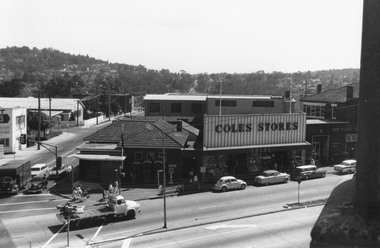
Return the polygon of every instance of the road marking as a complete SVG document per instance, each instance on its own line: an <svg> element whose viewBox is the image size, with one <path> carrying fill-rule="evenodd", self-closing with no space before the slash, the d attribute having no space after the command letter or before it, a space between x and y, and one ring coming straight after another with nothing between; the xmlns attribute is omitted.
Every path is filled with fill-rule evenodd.
<svg viewBox="0 0 380 248"><path fill-rule="evenodd" d="M220 225L215 225L204 227L207 229L213 230L214 231L218 229L229 228L248 228L257 227L257 225L255 224L239 224L235 225L229 224L218 224Z"/></svg>
<svg viewBox="0 0 380 248"><path fill-rule="evenodd" d="M31 197L46 196L51 196L53 195L48 193L44 194L40 193L42 194L21 194L13 196L15 197Z"/></svg>
<svg viewBox="0 0 380 248"><path fill-rule="evenodd" d="M24 204L36 203L47 202L62 201L67 201L67 199L51 199L47 200L34 201L22 202L18 202L10 203L0 204L0 206L10 206Z"/></svg>
<svg viewBox="0 0 380 248"><path fill-rule="evenodd" d="M67 224L68 223L65 223L58 232L53 235L41 248L44 248L45 247L58 235Z"/></svg>
<svg viewBox="0 0 380 248"><path fill-rule="evenodd" d="M133 239L129 238L125 240L124 241L121 248L129 248L130 246L130 244L132 240Z"/></svg>
<svg viewBox="0 0 380 248"><path fill-rule="evenodd" d="M71 150L61 155L61 157L69 157L67 155L73 152L75 152L74 148L73 150ZM76 153L72 154L73 155Z"/></svg>
<svg viewBox="0 0 380 248"><path fill-rule="evenodd" d="M26 212L31 211L35 211L50 210L56 210L56 208L40 208L38 209L32 209L16 210L4 211L0 211L0 214L11 213Z"/></svg>
<svg viewBox="0 0 380 248"><path fill-rule="evenodd" d="M99 226L98 230L96 232L92 238L92 239L96 238L96 237L99 233L103 227L103 225L102 225L100 226Z"/></svg>

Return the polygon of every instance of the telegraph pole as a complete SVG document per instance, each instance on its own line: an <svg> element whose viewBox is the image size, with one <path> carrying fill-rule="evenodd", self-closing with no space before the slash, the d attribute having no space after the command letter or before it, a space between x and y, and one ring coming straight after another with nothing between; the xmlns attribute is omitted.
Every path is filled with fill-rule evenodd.
<svg viewBox="0 0 380 248"><path fill-rule="evenodd" d="M40 150L40 146L41 130L41 89L39 89L38 94L38 140L37 149Z"/></svg>

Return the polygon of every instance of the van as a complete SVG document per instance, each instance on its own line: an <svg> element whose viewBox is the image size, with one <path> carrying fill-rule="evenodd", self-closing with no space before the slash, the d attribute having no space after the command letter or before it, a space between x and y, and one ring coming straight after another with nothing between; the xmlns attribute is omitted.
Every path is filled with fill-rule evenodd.
<svg viewBox="0 0 380 248"><path fill-rule="evenodd" d="M48 171L48 169L47 164L36 164L31 167L31 173L32 177L40 175L42 175Z"/></svg>

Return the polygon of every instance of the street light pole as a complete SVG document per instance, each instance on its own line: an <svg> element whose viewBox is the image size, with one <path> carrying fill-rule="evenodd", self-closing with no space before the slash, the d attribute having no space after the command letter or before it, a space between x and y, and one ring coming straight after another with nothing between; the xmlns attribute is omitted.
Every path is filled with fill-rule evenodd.
<svg viewBox="0 0 380 248"><path fill-rule="evenodd" d="M165 147L165 135L166 135L163 130L162 133L162 142L163 160L163 190L164 208L164 224L163 228L167 228L166 215L166 170Z"/></svg>

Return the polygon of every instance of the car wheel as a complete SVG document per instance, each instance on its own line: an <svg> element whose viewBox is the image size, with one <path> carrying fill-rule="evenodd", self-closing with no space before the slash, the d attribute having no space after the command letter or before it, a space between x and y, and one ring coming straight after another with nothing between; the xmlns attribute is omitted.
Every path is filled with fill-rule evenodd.
<svg viewBox="0 0 380 248"><path fill-rule="evenodd" d="M227 191L227 187L225 186L223 186L221 190L222 192L226 192Z"/></svg>
<svg viewBox="0 0 380 248"><path fill-rule="evenodd" d="M245 190L246 186L247 185L243 184L241 186L241 190Z"/></svg>
<svg viewBox="0 0 380 248"><path fill-rule="evenodd" d="M133 210L129 210L127 213L127 218L130 219L134 219L136 215L136 212Z"/></svg>
<svg viewBox="0 0 380 248"><path fill-rule="evenodd" d="M284 180L284 183L287 183L288 181L288 179L286 177Z"/></svg>
<svg viewBox="0 0 380 248"><path fill-rule="evenodd" d="M305 176L305 180L308 180L309 178L309 176Z"/></svg>
<svg viewBox="0 0 380 248"><path fill-rule="evenodd" d="M265 185L267 186L271 183L268 182L266 182Z"/></svg>

